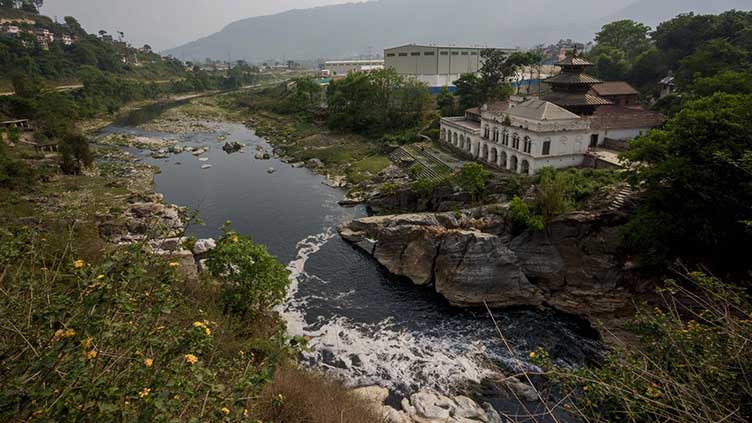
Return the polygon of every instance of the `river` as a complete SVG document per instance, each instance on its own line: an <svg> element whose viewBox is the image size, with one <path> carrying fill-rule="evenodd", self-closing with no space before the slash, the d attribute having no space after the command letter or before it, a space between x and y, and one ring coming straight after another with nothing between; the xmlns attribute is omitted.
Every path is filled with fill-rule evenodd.
<svg viewBox="0 0 752 423"><path fill-rule="evenodd" d="M220 132L177 135L142 131L134 125L158 115L159 109L143 111L105 129L104 133L125 133L178 140L181 145L209 148L204 162L186 152L166 159L152 159L148 151L130 150L145 162L159 166L162 172L155 179L155 190L165 195L165 201L197 210L205 224L188 228L190 233L200 238L221 236L221 228L228 219L235 230L267 246L272 254L288 265L291 272L290 298L279 310L286 320L289 334L310 336L310 351L302 357L308 365L341 377L351 386L378 384L388 388L398 397L428 387L448 394L495 374L498 366L509 369L514 361L504 347L489 316L484 311L453 309L430 288L416 287L408 281L391 275L373 259L340 239L336 232L336 225L366 214L363 208L342 208L336 203L344 197L343 191L324 185L325 179L304 168L296 168L276 159L262 161L254 158L256 145L271 150L268 144L243 125L221 122ZM554 358L562 363L577 365L586 361L599 348L592 329L584 322L548 311L513 309L494 312L501 330L523 359L539 346L546 348ZM245 144L245 152L229 154L223 151L218 136ZM210 169L201 169L204 164L212 164ZM277 170L269 174L270 166Z"/></svg>

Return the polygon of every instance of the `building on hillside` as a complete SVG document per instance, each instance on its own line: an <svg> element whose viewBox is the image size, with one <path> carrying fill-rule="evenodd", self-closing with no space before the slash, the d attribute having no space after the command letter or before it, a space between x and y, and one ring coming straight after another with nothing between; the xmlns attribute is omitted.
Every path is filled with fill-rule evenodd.
<svg viewBox="0 0 752 423"><path fill-rule="evenodd" d="M538 99L529 99L519 103L504 103L495 107L484 106L478 110L480 114L475 113L472 109L462 118L444 118L441 122L441 139L470 155L477 160L492 166L523 174L532 174L546 167L562 168L582 165L588 150L588 138L590 134L590 121L550 102Z"/></svg>
<svg viewBox="0 0 752 423"><path fill-rule="evenodd" d="M480 53L485 48L477 47L437 46L411 44L384 50L384 64L387 69L393 69L400 75L413 77L429 86L433 92L437 92L443 87L447 87L451 91L455 90L454 82L467 73L478 73L484 63ZM515 49L499 49L507 53L515 52Z"/></svg>
<svg viewBox="0 0 752 423"><path fill-rule="evenodd" d="M12 25L6 25L8 26L3 26L3 32L8 35L14 37L19 35L20 33L20 29L18 26Z"/></svg>
<svg viewBox="0 0 752 423"><path fill-rule="evenodd" d="M631 106L640 104L639 97L639 92L628 83L623 81L607 81L593 86L589 94L606 99L614 105Z"/></svg>
<svg viewBox="0 0 752 423"><path fill-rule="evenodd" d="M585 116L592 115L598 106L613 104L609 101L591 93L592 87L603 82L587 74L586 69L594 65L583 58L575 57L570 57L556 63L562 69L561 73L545 80L543 82L551 86L552 92L542 99L551 102L576 114Z"/></svg>
<svg viewBox="0 0 752 423"><path fill-rule="evenodd" d="M70 35L64 34L60 37L61 42L65 45L68 46L73 44L73 39Z"/></svg>
<svg viewBox="0 0 752 423"><path fill-rule="evenodd" d="M384 69L384 60L346 60L344 61L328 61L324 63L323 69L329 72L329 76L345 76L353 72L365 72Z"/></svg>
<svg viewBox="0 0 752 423"><path fill-rule="evenodd" d="M532 174L545 167L564 168L584 165L590 153L604 148L618 151L626 149L627 141L645 133L649 130L662 124L666 120L663 115L637 107L609 105L600 106L591 116L578 115L549 101L537 99L513 99L509 102L497 103L477 109L468 109L463 117L442 118L440 125L440 139L480 162L517 173Z"/></svg>

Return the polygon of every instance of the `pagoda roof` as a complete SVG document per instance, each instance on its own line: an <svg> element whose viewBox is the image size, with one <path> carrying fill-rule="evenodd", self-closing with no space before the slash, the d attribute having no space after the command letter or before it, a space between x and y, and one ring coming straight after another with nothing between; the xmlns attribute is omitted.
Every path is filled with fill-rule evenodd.
<svg viewBox="0 0 752 423"><path fill-rule="evenodd" d="M581 93L554 92L544 97L544 100L551 102L563 107L574 106L594 106L611 105L613 103L603 98L589 94Z"/></svg>
<svg viewBox="0 0 752 423"><path fill-rule="evenodd" d="M600 84L603 82L598 79L586 74L582 73L572 73L564 72L544 80L545 83L559 85L593 85Z"/></svg>
<svg viewBox="0 0 752 423"><path fill-rule="evenodd" d="M580 57L569 57L554 64L557 66L592 66L594 64Z"/></svg>
<svg viewBox="0 0 752 423"><path fill-rule="evenodd" d="M630 95L637 95L640 93L628 83L623 81L607 81L592 87L592 94L600 96Z"/></svg>

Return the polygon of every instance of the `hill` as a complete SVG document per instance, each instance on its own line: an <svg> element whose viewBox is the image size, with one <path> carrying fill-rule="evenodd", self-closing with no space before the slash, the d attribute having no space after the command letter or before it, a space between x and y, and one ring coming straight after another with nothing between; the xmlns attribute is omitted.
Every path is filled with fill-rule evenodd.
<svg viewBox="0 0 752 423"><path fill-rule="evenodd" d="M232 23L219 32L179 47L163 52L183 60L226 59L230 55L234 59L243 59L256 62L272 59L289 59L344 58L379 52L385 47L409 43L465 44L507 47L527 47L564 38L590 40L601 25L621 17L649 18L648 23L655 25L655 20L664 20L682 12L712 13L732 8L750 9L749 1L743 0L722 0L711 2L700 0L667 0L656 4L655 0L615 0L606 2L595 0L574 0L566 2L551 0L530 0L523 3L510 0L381 0L291 11L274 15L249 18Z"/></svg>

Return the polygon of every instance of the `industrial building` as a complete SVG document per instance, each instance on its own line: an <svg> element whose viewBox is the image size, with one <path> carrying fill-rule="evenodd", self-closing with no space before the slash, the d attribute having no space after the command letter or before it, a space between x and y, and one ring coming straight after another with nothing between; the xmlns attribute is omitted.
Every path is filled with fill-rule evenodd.
<svg viewBox="0 0 752 423"><path fill-rule="evenodd" d="M344 61L325 61L323 70L326 74L326 76L345 76L352 72L364 72L384 69L384 60L346 60Z"/></svg>
<svg viewBox="0 0 752 423"><path fill-rule="evenodd" d="M413 77L426 84L435 92L444 87L448 87L450 91L454 90L454 82L466 73L477 73L482 66L483 62L481 55L482 47L469 47L418 45L411 44L384 50L385 68L396 70L398 74ZM500 49L507 53L515 52L515 49Z"/></svg>

